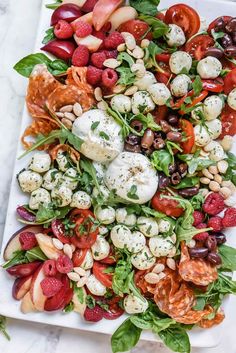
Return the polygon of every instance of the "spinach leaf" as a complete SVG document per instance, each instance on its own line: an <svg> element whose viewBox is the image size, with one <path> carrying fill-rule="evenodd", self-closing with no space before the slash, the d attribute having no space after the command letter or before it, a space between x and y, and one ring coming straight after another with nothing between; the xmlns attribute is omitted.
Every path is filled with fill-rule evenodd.
<svg viewBox="0 0 236 353"><path fill-rule="evenodd" d="M154 168L155 168L160 171L163 171L167 176L171 175L169 173L169 167L172 163L173 165L173 157L169 152L169 151L162 149L164 150L157 150L152 153L151 158L151 162Z"/></svg>
<svg viewBox="0 0 236 353"><path fill-rule="evenodd" d="M236 271L236 249L227 245L223 244L219 246L219 253L221 257L222 261L221 269L225 271Z"/></svg>
<svg viewBox="0 0 236 353"><path fill-rule="evenodd" d="M167 25L162 21L154 17L147 15L140 15L139 18L144 21L147 22L151 27L154 40L155 39L159 38L166 34L169 30L169 26Z"/></svg>
<svg viewBox="0 0 236 353"><path fill-rule="evenodd" d="M64 61L60 59L56 59L56 60L50 62L48 66L48 69L52 75L57 76L55 75L60 75L67 72L68 66Z"/></svg>
<svg viewBox="0 0 236 353"><path fill-rule="evenodd" d="M159 4L160 0L130 0L130 5L135 8L138 12L149 15L154 16L157 14L157 7Z"/></svg>
<svg viewBox="0 0 236 353"><path fill-rule="evenodd" d="M6 317L2 315L0 315L0 331L5 337L9 342L11 338L10 337L6 330Z"/></svg>
<svg viewBox="0 0 236 353"><path fill-rule="evenodd" d="M111 342L112 350L113 353L121 352L125 352L131 349L138 343L141 333L142 330L134 325L129 318L128 319L124 321L121 325L114 333L111 338Z"/></svg>
<svg viewBox="0 0 236 353"><path fill-rule="evenodd" d="M166 346L175 352L186 353L190 353L190 349L191 349L188 335L185 329L178 325L174 326L176 327L171 327L161 331L159 333L160 338L162 339Z"/></svg>
<svg viewBox="0 0 236 353"><path fill-rule="evenodd" d="M80 160L80 165L81 169L89 174L92 179L93 182L97 189L100 190L100 188L97 177L96 171L92 163L89 159L84 158Z"/></svg>
<svg viewBox="0 0 236 353"><path fill-rule="evenodd" d="M45 31L45 35L42 42L43 44L47 44L50 41L55 38L54 32L54 28L52 27L51 27Z"/></svg>
<svg viewBox="0 0 236 353"><path fill-rule="evenodd" d="M199 179L201 178L197 177L186 177L181 180L181 181L178 185L174 186L175 189L179 189L191 187L196 185L199 184Z"/></svg>
<svg viewBox="0 0 236 353"><path fill-rule="evenodd" d="M41 247L35 247L27 251L25 255L27 259L29 262L33 262L37 260L39 261L43 261L47 260L47 258L40 248Z"/></svg>
<svg viewBox="0 0 236 353"><path fill-rule="evenodd" d="M9 260L4 264L1 266L5 269L7 269L13 266L21 264L28 263L28 261L25 255L27 253L24 250L14 251L12 259Z"/></svg>

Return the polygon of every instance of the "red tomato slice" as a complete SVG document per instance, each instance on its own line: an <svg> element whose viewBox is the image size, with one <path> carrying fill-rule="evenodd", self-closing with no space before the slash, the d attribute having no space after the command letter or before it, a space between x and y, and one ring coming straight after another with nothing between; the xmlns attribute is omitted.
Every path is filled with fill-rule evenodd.
<svg viewBox="0 0 236 353"><path fill-rule="evenodd" d="M217 21L221 19L227 24L232 18L231 16L221 16L217 18L213 21L212 21L208 27L207 33L208 32L210 34L211 34L211 30L215 28Z"/></svg>
<svg viewBox="0 0 236 353"><path fill-rule="evenodd" d="M108 268L108 266L99 262L95 261L93 267L93 273L96 278L105 286L109 288L112 288L112 276L114 276L110 273L103 273L105 272L102 272Z"/></svg>
<svg viewBox="0 0 236 353"><path fill-rule="evenodd" d="M218 79L212 80L202 80L203 89L211 92L218 93L222 92L224 88L224 80L220 77L216 78Z"/></svg>
<svg viewBox="0 0 236 353"><path fill-rule="evenodd" d="M181 142L181 148L183 149L183 153L187 153L185 154L191 153L193 146L194 146L195 138L193 126L190 121L189 121L185 119L181 119L180 122L180 126L185 135L187 141Z"/></svg>
<svg viewBox="0 0 236 353"><path fill-rule="evenodd" d="M71 221L75 223L74 234L75 235L70 238L72 244L81 249L86 249L91 248L91 247L95 242L97 238L98 232L99 232L97 227L95 230L92 230L93 224L93 218L95 221L95 217L93 213L89 210L86 210L76 209L71 212L70 217Z"/></svg>
<svg viewBox="0 0 236 353"><path fill-rule="evenodd" d="M163 62L168 64L169 62L169 61L171 54L167 53L161 53L156 55L156 60L159 61Z"/></svg>
<svg viewBox="0 0 236 353"><path fill-rule="evenodd" d="M144 38L146 38L150 40L152 39L152 34L150 30L150 26L145 22L140 20L134 19L121 24L118 29L119 32L128 32L132 34L135 38L138 44L140 44L141 40Z"/></svg>
<svg viewBox="0 0 236 353"><path fill-rule="evenodd" d="M201 60L205 55L206 50L210 47L214 46L214 42L213 38L206 34L202 34L195 37L185 44L184 50L190 54L191 56L197 60Z"/></svg>
<svg viewBox="0 0 236 353"><path fill-rule="evenodd" d="M221 132L220 139L221 139L226 135L234 136L236 133L236 111L232 109L227 105L226 104L221 114L222 130L222 134Z"/></svg>
<svg viewBox="0 0 236 353"><path fill-rule="evenodd" d="M88 249L76 249L73 254L72 260L74 267L80 267L84 260L86 256Z"/></svg>
<svg viewBox="0 0 236 353"><path fill-rule="evenodd" d="M152 199L151 204L153 208L154 209L160 212L164 213L168 216L176 217L176 218L181 216L183 214L184 210L180 205L178 201L166 198L160 197L163 195L167 195L167 193L158 191L154 196Z"/></svg>
<svg viewBox="0 0 236 353"><path fill-rule="evenodd" d="M225 76L224 81L224 90L225 94L229 94L236 86L236 68L234 69Z"/></svg>
<svg viewBox="0 0 236 353"><path fill-rule="evenodd" d="M187 38L189 38L195 34L196 33L197 33L200 27L200 19L198 13L191 7L185 4L178 4L170 7L167 11L165 15L165 21L168 25L172 23L177 25L181 27L183 30Z"/></svg>
<svg viewBox="0 0 236 353"><path fill-rule="evenodd" d="M164 21L165 16L162 12L158 12L155 17L160 20L163 21Z"/></svg>
<svg viewBox="0 0 236 353"><path fill-rule="evenodd" d="M65 235L65 228L63 223L59 220L53 220L51 224L53 234L64 244L70 244L70 237Z"/></svg>
<svg viewBox="0 0 236 353"><path fill-rule="evenodd" d="M164 83L166 86L169 80L169 77L164 73L158 72L156 72L155 76L158 82L163 83Z"/></svg>
<svg viewBox="0 0 236 353"><path fill-rule="evenodd" d="M103 317L107 319L108 320L112 320L116 319L121 316L124 312L124 311L119 305L119 303L122 298L118 296L116 296L112 298L107 300L107 303L109 307L109 311L105 311L103 315Z"/></svg>

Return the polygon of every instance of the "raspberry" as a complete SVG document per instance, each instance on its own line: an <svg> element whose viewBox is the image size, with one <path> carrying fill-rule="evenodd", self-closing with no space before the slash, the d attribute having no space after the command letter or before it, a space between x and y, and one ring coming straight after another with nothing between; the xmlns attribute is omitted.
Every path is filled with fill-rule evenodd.
<svg viewBox="0 0 236 353"><path fill-rule="evenodd" d="M76 36L81 37L79 38L83 38L86 37L92 33L92 27L89 23L81 21L77 21L79 22L76 22L75 26L75 30Z"/></svg>
<svg viewBox="0 0 236 353"><path fill-rule="evenodd" d="M118 55L118 51L116 50L109 50L111 51L107 50L104 50L104 52L106 56L107 59L112 58L116 59Z"/></svg>
<svg viewBox="0 0 236 353"><path fill-rule="evenodd" d="M100 30L101 31L96 31L94 30L92 34L94 34L92 35L102 40L103 42L105 40L106 36L104 32Z"/></svg>
<svg viewBox="0 0 236 353"><path fill-rule="evenodd" d="M193 239L198 241L205 242L209 235L208 232L201 232L203 233L196 234L193 238ZM196 228L198 229L207 228L207 224L203 223L201 223L197 225Z"/></svg>
<svg viewBox="0 0 236 353"><path fill-rule="evenodd" d="M225 211L224 216L222 220L222 223L223 227L232 227L236 226L236 208L231 207L229 208Z"/></svg>
<svg viewBox="0 0 236 353"><path fill-rule="evenodd" d="M204 218L204 214L202 212L198 211L194 211L193 214L194 219L193 226L196 226L203 222Z"/></svg>
<svg viewBox="0 0 236 353"><path fill-rule="evenodd" d="M63 283L61 281L54 277L49 277L43 279L40 284L44 295L47 297L51 297L58 293L62 287L63 285Z"/></svg>
<svg viewBox="0 0 236 353"><path fill-rule="evenodd" d="M55 276L57 273L56 265L56 261L54 260L48 260L44 262L43 267L44 274L47 276Z"/></svg>
<svg viewBox="0 0 236 353"><path fill-rule="evenodd" d="M87 0L83 6L82 6L81 10L86 13L93 11L93 9L98 0Z"/></svg>
<svg viewBox="0 0 236 353"><path fill-rule="evenodd" d="M207 214L215 216L216 215L221 212L225 208L224 199L219 193L212 193L208 195L203 205L203 209Z"/></svg>
<svg viewBox="0 0 236 353"><path fill-rule="evenodd" d="M118 79L118 76L115 70L110 68L108 68L104 70L102 74L102 82L105 87L109 88L113 87L116 83Z"/></svg>
<svg viewBox="0 0 236 353"><path fill-rule="evenodd" d="M55 26L54 29L54 33L57 38L62 39L67 39L73 36L73 32L74 34L72 26L67 22L64 20L59 20Z"/></svg>
<svg viewBox="0 0 236 353"><path fill-rule="evenodd" d="M213 231L217 232L222 230L222 218L218 216L213 216L215 217L211 217L208 221L207 227L208 225L208 227L212 227L213 229Z"/></svg>
<svg viewBox="0 0 236 353"><path fill-rule="evenodd" d="M107 58L105 53L103 52L96 52L98 53L93 53L91 57L91 61L93 65L100 69L104 68L103 67L103 63Z"/></svg>
<svg viewBox="0 0 236 353"><path fill-rule="evenodd" d="M36 246L37 244L37 240L34 233L32 232L26 232L28 231L20 233L19 239L21 246L23 250L29 250Z"/></svg>
<svg viewBox="0 0 236 353"><path fill-rule="evenodd" d="M96 84L100 83L102 76L102 70L97 68L93 66L88 66L87 71L86 78L88 83L92 85L98 85Z"/></svg>
<svg viewBox="0 0 236 353"><path fill-rule="evenodd" d="M56 262L56 267L58 271L58 272L62 273L66 273L70 272L73 268L73 264L69 257L65 255L60 255Z"/></svg>
<svg viewBox="0 0 236 353"><path fill-rule="evenodd" d="M72 64L75 66L82 67L87 65L89 60L89 51L87 47L82 45L79 45L75 50L72 57Z"/></svg>
<svg viewBox="0 0 236 353"><path fill-rule="evenodd" d="M97 304L94 308L89 308L87 306L84 313L84 317L86 321L96 322L100 321L103 317L104 310L99 306Z"/></svg>
<svg viewBox="0 0 236 353"><path fill-rule="evenodd" d="M115 31L115 32L110 33L106 39L105 38L104 44L106 49L115 49L121 44L125 42L124 39L120 33Z"/></svg>

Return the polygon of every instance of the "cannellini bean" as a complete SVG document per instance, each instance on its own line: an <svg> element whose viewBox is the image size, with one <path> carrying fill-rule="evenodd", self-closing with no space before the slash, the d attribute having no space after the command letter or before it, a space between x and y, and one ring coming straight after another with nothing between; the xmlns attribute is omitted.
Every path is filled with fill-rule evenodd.
<svg viewBox="0 0 236 353"><path fill-rule="evenodd" d="M214 178L212 174L208 171L209 170L205 168L202 170L202 174L206 177L210 179L213 179Z"/></svg>
<svg viewBox="0 0 236 353"><path fill-rule="evenodd" d="M67 275L69 278L70 279L75 282L79 281L80 279L80 275L78 273L74 272L69 272Z"/></svg>
<svg viewBox="0 0 236 353"><path fill-rule="evenodd" d="M175 270L176 269L176 265L175 260L171 258L167 258L167 259L166 263L169 268L173 270Z"/></svg>
<svg viewBox="0 0 236 353"><path fill-rule="evenodd" d="M52 242L55 248L61 250L63 249L63 244L60 240L56 238L52 238Z"/></svg>
<svg viewBox="0 0 236 353"><path fill-rule="evenodd" d="M72 112L73 108L73 105L68 105L64 106L60 108L60 112L64 112L62 113L68 112Z"/></svg>

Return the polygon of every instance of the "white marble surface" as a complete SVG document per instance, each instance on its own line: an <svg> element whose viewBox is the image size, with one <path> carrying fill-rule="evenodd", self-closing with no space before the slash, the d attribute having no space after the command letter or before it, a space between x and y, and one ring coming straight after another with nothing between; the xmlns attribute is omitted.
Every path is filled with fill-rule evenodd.
<svg viewBox="0 0 236 353"><path fill-rule="evenodd" d="M19 133L19 127L24 100L24 95L26 87L26 79L18 75L12 68L15 62L32 51L34 43L39 15L41 0L0 0L0 116L0 161L1 171L0 194L0 243L3 230L5 217L10 183L11 179L17 141ZM8 330L11 337L10 343L0 334L0 352L5 353L70 353L79 351L85 353L110 353L109 336L87 333L81 333L78 331L36 324L27 323L15 320L8 320ZM226 322L224 329L224 337L219 347L211 349L193 349L192 353L236 353L236 347L234 335L236 322L236 298L232 302L232 308L231 313ZM166 353L170 351L163 348L161 344L142 342L131 352L140 353ZM2 290L0 283L0 290Z"/></svg>

